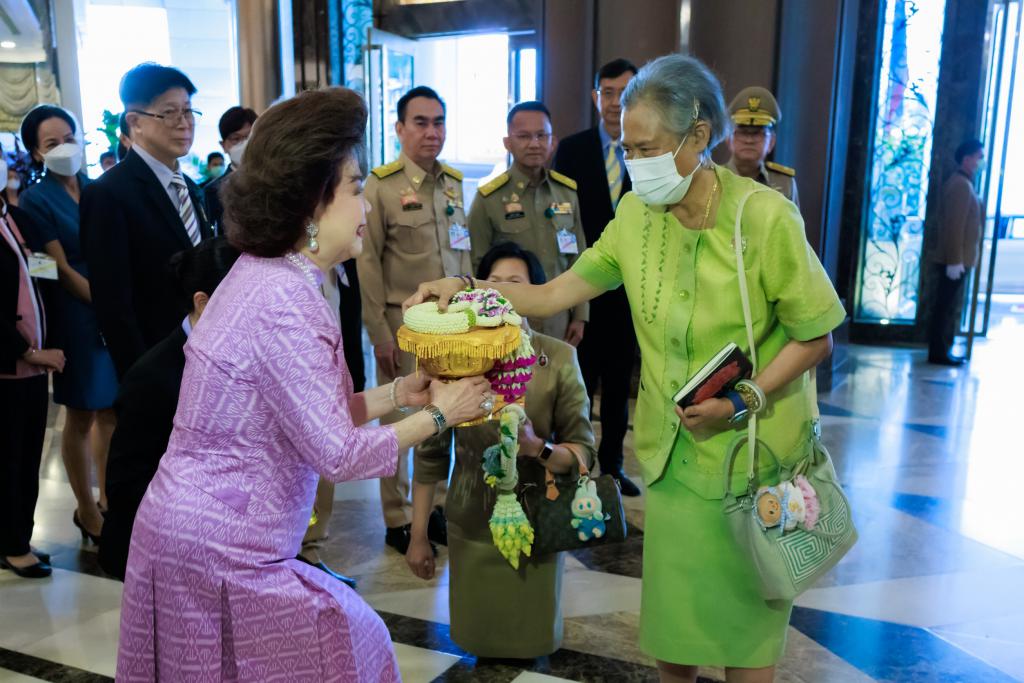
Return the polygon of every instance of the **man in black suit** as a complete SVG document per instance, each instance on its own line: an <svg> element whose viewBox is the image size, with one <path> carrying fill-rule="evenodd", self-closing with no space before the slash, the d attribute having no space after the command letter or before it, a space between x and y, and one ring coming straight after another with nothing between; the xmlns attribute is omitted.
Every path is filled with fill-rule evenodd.
<svg viewBox="0 0 1024 683"><path fill-rule="evenodd" d="M223 206L220 200L219 192L226 178L241 165L243 153L257 115L253 109L235 106L225 111L217 124L221 137L220 144L228 155L230 160L229 166L221 176L213 180L203 188L206 212L216 235L224 234L223 217Z"/></svg>
<svg viewBox="0 0 1024 683"><path fill-rule="evenodd" d="M582 223L588 245L594 244L613 217L619 198L631 188L621 145L620 97L628 82L637 72L636 66L624 59L616 59L597 70L592 98L600 116L598 126L569 136L559 143L552 165L555 170L577 181ZM587 332L578 349L580 364L592 406L595 392L600 385L601 393L600 417L602 435L598 455L602 473L611 474L619 481L623 495L639 496L639 489L623 472L623 443L628 426L628 402L633 365L637 344L625 291L621 287L592 300Z"/></svg>
<svg viewBox="0 0 1024 683"><path fill-rule="evenodd" d="M195 119L200 114L191 108L191 97L197 90L185 74L173 68L145 62L126 73L120 84L120 96L126 110L125 119L131 131L132 147L125 159L83 190L80 204L81 238L89 267L92 296L100 326L120 378L146 350L160 342L180 323L185 313L166 268L170 256L212 235L197 185L181 173L177 159L189 153L194 137Z"/></svg>

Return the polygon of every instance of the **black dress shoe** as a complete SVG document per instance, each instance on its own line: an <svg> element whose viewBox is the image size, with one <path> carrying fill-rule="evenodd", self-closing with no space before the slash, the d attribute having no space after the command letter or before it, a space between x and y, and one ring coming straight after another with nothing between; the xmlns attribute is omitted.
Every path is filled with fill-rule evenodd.
<svg viewBox="0 0 1024 683"><path fill-rule="evenodd" d="M967 362L965 358L951 355L950 354L939 356L929 356L928 361L931 364L952 367L958 367L963 365Z"/></svg>
<svg viewBox="0 0 1024 683"><path fill-rule="evenodd" d="M40 551L36 550L32 550L31 553L32 554L43 563L50 564L51 560L50 554Z"/></svg>
<svg viewBox="0 0 1024 683"><path fill-rule="evenodd" d="M356 580L350 577L345 576L331 570L325 563L321 561L314 563L309 560L300 554L295 557L296 558L296 559L320 570L330 576L347 585L354 590L356 589Z"/></svg>
<svg viewBox="0 0 1024 683"><path fill-rule="evenodd" d="M399 527L390 527L386 529L385 540L386 544L398 551L401 555L405 555L408 549L410 542L410 536L411 524L407 524Z"/></svg>
<svg viewBox="0 0 1024 683"><path fill-rule="evenodd" d="M0 568L12 570L18 576L23 578L38 579L50 577L52 573L52 569L48 563L41 561L23 568L20 568L12 564L3 558L0 558Z"/></svg>
<svg viewBox="0 0 1024 683"><path fill-rule="evenodd" d="M611 473L618 483L620 487L621 495L629 497L635 497L640 495L640 489L626 476L624 472L620 470L618 473Z"/></svg>
<svg viewBox="0 0 1024 683"><path fill-rule="evenodd" d="M439 545L447 546L447 521L442 507L436 506L429 516L428 523L427 534L430 541Z"/></svg>

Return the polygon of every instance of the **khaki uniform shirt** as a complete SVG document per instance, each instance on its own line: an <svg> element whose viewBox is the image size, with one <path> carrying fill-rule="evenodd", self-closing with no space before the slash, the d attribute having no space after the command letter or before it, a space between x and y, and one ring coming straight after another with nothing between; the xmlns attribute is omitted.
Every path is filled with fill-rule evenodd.
<svg viewBox="0 0 1024 683"><path fill-rule="evenodd" d="M486 253L496 242L511 241L537 255L549 281L569 269L586 247L575 182L565 176L552 171L544 171L539 182L532 183L526 174L514 167L480 187L469 214L469 226L472 242L472 262L475 270ZM589 305L585 303L545 319L529 318L532 329L563 340L569 321L588 321ZM559 232L575 236L576 254L560 253Z"/></svg>
<svg viewBox="0 0 1024 683"><path fill-rule="evenodd" d="M367 228L362 252L357 261L360 284L364 324L373 345L392 342L396 331L388 321L388 309L392 308L390 320L401 322L400 305L424 282L470 272L470 252L451 249L448 230L453 226L466 226L463 200L462 173L438 162L430 172L423 171L403 154L396 161L374 169L366 184L366 197L372 209L367 216Z"/></svg>
<svg viewBox="0 0 1024 683"><path fill-rule="evenodd" d="M799 207L799 203L794 169L772 162L763 162L757 175L753 177L754 180L779 192ZM734 173L740 175L732 159L725 166Z"/></svg>
<svg viewBox="0 0 1024 683"><path fill-rule="evenodd" d="M939 242L935 257L938 263L949 265L961 264L968 268L976 267L978 261L979 243L984 211L971 179L958 170L943 185L940 207Z"/></svg>

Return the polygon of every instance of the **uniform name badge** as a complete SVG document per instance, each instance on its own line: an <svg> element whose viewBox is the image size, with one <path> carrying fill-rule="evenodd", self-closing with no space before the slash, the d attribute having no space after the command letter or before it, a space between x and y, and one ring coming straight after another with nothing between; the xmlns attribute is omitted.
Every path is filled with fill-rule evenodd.
<svg viewBox="0 0 1024 683"><path fill-rule="evenodd" d="M453 223L449 228L450 249L458 251L469 251L471 248L471 242L470 233L467 227Z"/></svg>
<svg viewBox="0 0 1024 683"><path fill-rule="evenodd" d="M564 229L558 231L557 236L557 240L560 254L578 254L579 252L576 234Z"/></svg>
<svg viewBox="0 0 1024 683"><path fill-rule="evenodd" d="M43 253L32 253L28 258L28 263L30 276L34 278L50 280L58 280L58 271L56 261L48 255Z"/></svg>

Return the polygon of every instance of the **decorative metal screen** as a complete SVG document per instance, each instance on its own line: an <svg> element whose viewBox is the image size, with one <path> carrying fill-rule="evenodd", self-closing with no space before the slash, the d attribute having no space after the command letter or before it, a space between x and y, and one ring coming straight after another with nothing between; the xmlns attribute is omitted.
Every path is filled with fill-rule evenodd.
<svg viewBox="0 0 1024 683"><path fill-rule="evenodd" d="M885 17L875 121L869 201L862 233L855 318L858 322L912 324L917 312L923 231L945 8L945 0L884 0Z"/></svg>

